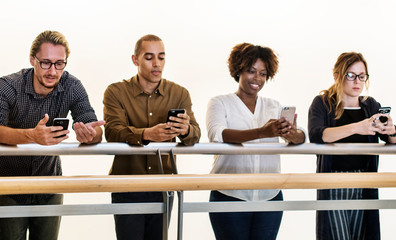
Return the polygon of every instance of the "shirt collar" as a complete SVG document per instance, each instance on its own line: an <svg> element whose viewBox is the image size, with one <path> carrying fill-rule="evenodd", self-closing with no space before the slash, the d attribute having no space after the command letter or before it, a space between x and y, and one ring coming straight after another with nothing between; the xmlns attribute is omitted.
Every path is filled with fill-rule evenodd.
<svg viewBox="0 0 396 240"><path fill-rule="evenodd" d="M34 70L35 69L31 68L31 72L27 74L26 88L25 92L34 96L35 98L40 97L42 98L42 96L38 94L34 91L33 82L33 78ZM62 85L65 72L63 72L58 84L47 96L55 95L59 92L63 92L64 90L63 86Z"/></svg>
<svg viewBox="0 0 396 240"><path fill-rule="evenodd" d="M132 85L132 92L134 97L135 97L141 94L146 94L140 84L138 80L138 75L134 75L130 80L130 81ZM160 95L164 95L164 79L161 79L161 80L157 88L153 93L156 93Z"/></svg>

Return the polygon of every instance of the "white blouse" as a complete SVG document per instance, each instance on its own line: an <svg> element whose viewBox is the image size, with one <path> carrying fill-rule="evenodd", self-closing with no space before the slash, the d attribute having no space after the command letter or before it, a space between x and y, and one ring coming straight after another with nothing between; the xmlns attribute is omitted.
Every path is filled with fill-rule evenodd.
<svg viewBox="0 0 396 240"><path fill-rule="evenodd" d="M267 123L270 119L278 119L281 111L281 106L279 102L275 100L258 96L255 108L254 115L236 94L232 94L222 95L214 97L209 101L207 110L206 121L208 135L210 142L223 142L222 133L224 129L232 129L243 130L257 128L261 127ZM211 173L280 173L280 155L216 155ZM267 190L218 190L222 193L239 199L250 201L258 201L269 200L275 197L281 191L278 189L271 189ZM265 138L253 140L248 142L268 142L275 143L279 142L279 137Z"/></svg>

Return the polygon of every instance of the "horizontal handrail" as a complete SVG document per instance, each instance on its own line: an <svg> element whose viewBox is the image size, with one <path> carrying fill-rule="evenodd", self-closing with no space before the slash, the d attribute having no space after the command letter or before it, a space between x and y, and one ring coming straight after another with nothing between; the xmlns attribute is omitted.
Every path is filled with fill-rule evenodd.
<svg viewBox="0 0 396 240"><path fill-rule="evenodd" d="M145 146L132 146L125 143L104 143L89 145L74 143L61 143L57 145L46 146L35 144L22 144L14 146L4 145L0 145L0 155L5 156L9 156L47 155L117 155L138 155L142 154L149 155L155 155L159 149L162 154L170 154L171 150L175 154L223 154L227 155L256 154L353 154L359 153L360 154L373 155L396 154L396 145L379 143L369 143L329 144L320 144L308 143L297 145L291 145L284 143L252 143L236 144L214 143L200 143L190 146L186 146L175 143L151 143Z"/></svg>
<svg viewBox="0 0 396 240"><path fill-rule="evenodd" d="M239 202L187 202L183 203L183 213L216 212L238 212L271 211L301 211L324 210L379 209L396 209L396 200L322 200L318 201L277 201ZM164 213L164 203L118 203L116 204L82 204L60 205L46 205L4 206L0 206L0 218L19 217L34 217L57 216L95 215L120 214L141 214Z"/></svg>
<svg viewBox="0 0 396 240"><path fill-rule="evenodd" d="M90 192L132 192L155 191L174 191L234 189L317 189L340 188L375 188L396 187L396 173L313 173L297 174L202 174L198 175L192 174L164 175L134 175L100 176L77 176L25 177L0 177L0 194L22 194L45 193L67 193Z"/></svg>

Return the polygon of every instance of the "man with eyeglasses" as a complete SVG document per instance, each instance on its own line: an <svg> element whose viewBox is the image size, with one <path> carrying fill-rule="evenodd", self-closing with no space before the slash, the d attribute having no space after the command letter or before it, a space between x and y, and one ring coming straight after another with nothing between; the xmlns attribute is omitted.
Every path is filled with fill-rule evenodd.
<svg viewBox="0 0 396 240"><path fill-rule="evenodd" d="M59 126L51 126L54 118L66 118L70 110L74 122L73 128L80 143L99 143L102 139L102 126L105 121L98 121L81 81L64 70L70 52L67 41L61 33L54 31L44 31L38 35L31 46L30 55L30 62L33 67L0 78L0 143L11 145L30 143L36 143L42 145L52 145L57 144L67 139L69 131ZM26 239L27 228L30 240L52 240L57 239L60 225L60 217L0 218L0 240ZM62 175L61 163L59 156L0 156L0 176L51 176ZM63 204L63 194L35 194L31 195L0 195L0 206L19 205L40 205Z"/></svg>

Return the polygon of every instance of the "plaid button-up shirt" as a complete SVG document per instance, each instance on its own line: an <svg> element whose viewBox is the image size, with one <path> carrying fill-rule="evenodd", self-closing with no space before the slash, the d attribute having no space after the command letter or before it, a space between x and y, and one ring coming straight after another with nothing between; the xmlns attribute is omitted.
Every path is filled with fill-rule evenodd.
<svg viewBox="0 0 396 240"><path fill-rule="evenodd" d="M33 68L28 69L24 69L16 73L6 76L0 78L0 125L21 129L34 128L47 112L50 118L46 125L51 126L54 118L67 117L70 110L74 122L81 122L88 123L98 120L91 106L86 92L80 80L65 71L62 76L57 87L45 97L35 93L33 86ZM62 175L61 164L59 156L0 156L0 176L51 176ZM25 202L28 196L24 195L14 195L13 198L19 202ZM52 195L42 195L38 198L47 198Z"/></svg>

